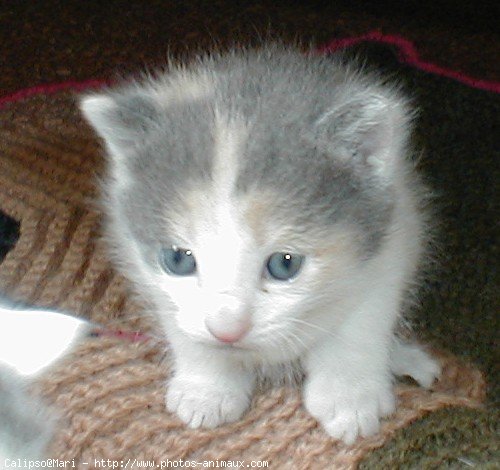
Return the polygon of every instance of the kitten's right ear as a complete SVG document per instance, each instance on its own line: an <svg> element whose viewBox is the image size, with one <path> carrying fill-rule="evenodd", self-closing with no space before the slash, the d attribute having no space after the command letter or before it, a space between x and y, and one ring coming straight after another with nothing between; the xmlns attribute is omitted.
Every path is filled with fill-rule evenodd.
<svg viewBox="0 0 500 470"><path fill-rule="evenodd" d="M148 132L152 127L160 112L152 97L146 93L138 90L132 92L98 93L85 96L80 100L80 108L85 118L104 141L111 156L115 158L122 158L129 152L138 146L145 138Z"/></svg>

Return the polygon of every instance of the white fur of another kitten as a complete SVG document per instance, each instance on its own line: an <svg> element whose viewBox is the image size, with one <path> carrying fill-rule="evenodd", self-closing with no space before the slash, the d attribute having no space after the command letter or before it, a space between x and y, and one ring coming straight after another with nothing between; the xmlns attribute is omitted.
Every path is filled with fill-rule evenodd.
<svg viewBox="0 0 500 470"><path fill-rule="evenodd" d="M39 461L47 457L47 449L55 431L57 414L54 409L48 407L40 398L29 392L31 382L44 374L75 347L79 340L88 334L91 328L86 321L52 311L37 309L30 309L15 305L0 297L0 468L14 468L18 459L24 460Z"/></svg>
<svg viewBox="0 0 500 470"><path fill-rule="evenodd" d="M167 386L166 407L191 427L212 427L238 419L248 408L259 371L297 365L305 374L303 393L305 406L331 436L351 443L359 436L370 436L379 429L379 418L394 412L393 375L410 375L427 387L440 372L437 363L418 347L398 341L393 335L426 248L428 233L426 218L422 211L424 190L407 155L412 113L400 93L373 74L362 72L336 58L326 58L273 44L263 48L202 57L188 67L173 67L153 78L84 97L81 104L82 112L105 142L110 164L103 186L108 239L117 265L153 307L174 352L175 372Z"/></svg>

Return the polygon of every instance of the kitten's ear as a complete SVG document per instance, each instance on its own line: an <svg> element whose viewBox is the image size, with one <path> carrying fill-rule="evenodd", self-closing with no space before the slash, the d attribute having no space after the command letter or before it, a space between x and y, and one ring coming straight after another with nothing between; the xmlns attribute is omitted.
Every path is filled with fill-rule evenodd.
<svg viewBox="0 0 500 470"><path fill-rule="evenodd" d="M114 159L120 159L140 144L154 124L160 112L159 108L155 103L152 96L138 90L121 93L117 92L91 94L83 97L80 101L80 108L84 116L98 134L105 142L109 152Z"/></svg>
<svg viewBox="0 0 500 470"><path fill-rule="evenodd" d="M324 114L316 121L315 132L320 141L329 146L332 153L338 157L349 159L354 162L367 165L380 176L390 176L394 167L394 160L398 158L406 143L411 117L403 100L375 94L358 97L353 100L349 100L340 106L333 108Z"/></svg>

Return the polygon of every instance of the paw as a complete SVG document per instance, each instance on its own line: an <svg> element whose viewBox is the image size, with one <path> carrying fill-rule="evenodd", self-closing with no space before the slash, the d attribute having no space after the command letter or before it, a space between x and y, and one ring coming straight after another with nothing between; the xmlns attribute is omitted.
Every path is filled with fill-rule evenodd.
<svg viewBox="0 0 500 470"><path fill-rule="evenodd" d="M205 427L213 428L225 423L235 421L244 413L249 403L249 399L246 394L220 387L212 383L194 379L173 377L168 386L166 397L166 404L168 411L174 413L191 428Z"/></svg>
<svg viewBox="0 0 500 470"><path fill-rule="evenodd" d="M400 341L394 343L394 348L391 355L390 368L394 375L399 376L410 376L424 388L429 388L436 379L439 378L441 371L441 365L433 358L418 344L404 343Z"/></svg>
<svg viewBox="0 0 500 470"><path fill-rule="evenodd" d="M408 373L416 381L424 388L430 388L434 381L440 377L441 371L441 365L424 351L420 351Z"/></svg>
<svg viewBox="0 0 500 470"><path fill-rule="evenodd" d="M304 389L304 400L305 406L309 413L319 421L329 435L336 439L340 439L349 445L353 443L359 435L365 437L375 434L380 428L379 421L381 417L391 414L395 409L395 398L390 380L386 383L370 382L355 384L349 384L343 381L330 377L318 377L307 380Z"/></svg>

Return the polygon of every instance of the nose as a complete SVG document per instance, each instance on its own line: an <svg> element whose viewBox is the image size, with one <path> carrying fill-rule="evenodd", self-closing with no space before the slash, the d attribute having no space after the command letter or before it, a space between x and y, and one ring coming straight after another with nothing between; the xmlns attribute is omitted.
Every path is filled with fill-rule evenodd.
<svg viewBox="0 0 500 470"><path fill-rule="evenodd" d="M223 315L219 315L214 317L207 317L205 320L205 324L208 331L219 341L226 344L231 344L236 342L243 338L250 329L251 325L250 319L248 317L232 318L229 316Z"/></svg>

